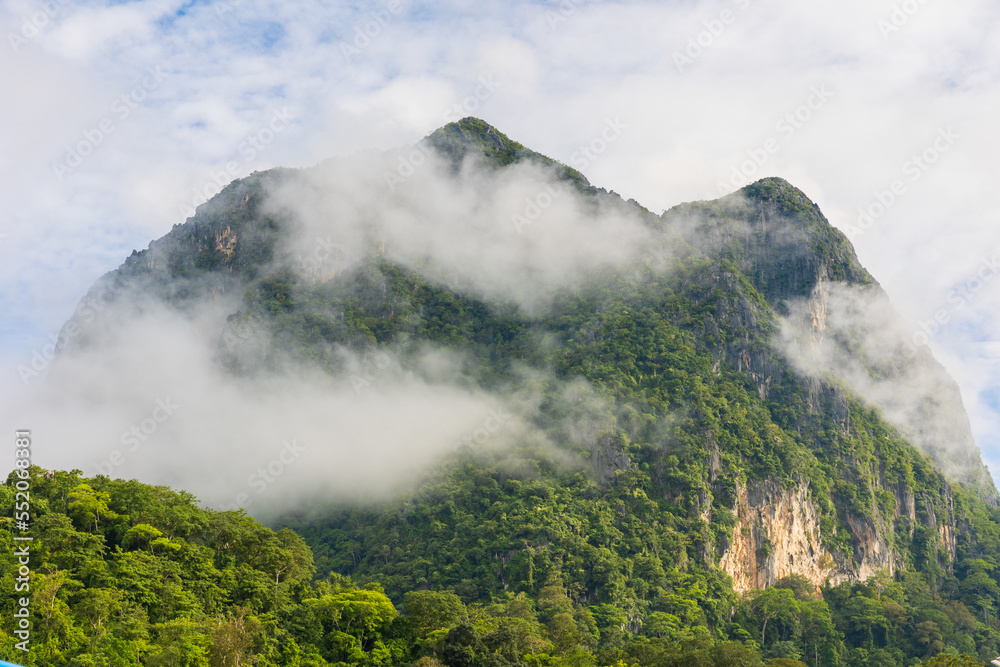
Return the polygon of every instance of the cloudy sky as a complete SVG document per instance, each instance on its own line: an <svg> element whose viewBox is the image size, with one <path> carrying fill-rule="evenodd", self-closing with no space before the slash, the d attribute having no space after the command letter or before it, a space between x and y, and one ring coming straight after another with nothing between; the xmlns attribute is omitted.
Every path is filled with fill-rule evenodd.
<svg viewBox="0 0 1000 667"><path fill-rule="evenodd" d="M992 185L1000 150L999 9L987 0L846 0L803 3L789 0L488 2L392 0L354 3L278 2L255 0L96 2L88 0L7 0L0 8L0 85L5 92L0 110L0 383L7 393L23 385L17 369L45 348L92 282L191 214L191 210L230 179L275 166L307 167L326 157L411 144L450 120L475 114L536 151L580 168L591 181L659 211L685 201L713 198L763 176L780 175L805 191L853 242L862 262L884 286L894 303L960 383L986 463L1000 473L1000 279L1000 232Z"/></svg>

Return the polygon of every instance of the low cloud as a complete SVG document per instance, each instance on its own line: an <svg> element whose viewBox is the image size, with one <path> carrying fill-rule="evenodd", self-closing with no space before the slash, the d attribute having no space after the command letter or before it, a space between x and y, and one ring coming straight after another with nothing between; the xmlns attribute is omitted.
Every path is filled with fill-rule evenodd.
<svg viewBox="0 0 1000 667"><path fill-rule="evenodd" d="M441 350L418 357L414 370L405 370L390 352L372 359L342 349L347 371L336 378L302 366L250 377L232 375L218 364L218 340L228 311L205 304L191 317L147 301L142 315L113 320L114 338L61 356L46 379L5 400L39 445L34 463L49 468L79 468L87 475L100 474L180 487L194 492L205 504L217 508L245 507L254 512L290 507L305 499L387 498L469 437L475 442L489 415L504 414L503 433L489 421L491 445L505 445L521 421L494 396L454 385L444 369L462 363Z"/></svg>
<svg viewBox="0 0 1000 667"><path fill-rule="evenodd" d="M917 447L929 455L946 474L959 481L984 481L983 468L958 386L922 343L917 345L919 327L910 327L892 306L881 288L821 282L809 298L791 301L775 344L799 372L812 377L843 379L856 393L881 410L886 419Z"/></svg>
<svg viewBox="0 0 1000 667"><path fill-rule="evenodd" d="M476 388L467 376L470 360L456 352L425 344L408 348L403 359L400 348L331 343L327 352L338 372L331 374L279 350L266 369L253 365L281 344L265 323L234 315L244 307L242 289L219 290L220 278L186 278L173 289L152 289L140 280L125 288L106 278L84 303L51 369L5 396L7 407L36 438L38 465L187 488L209 506L221 509L240 507L264 516L317 500L385 499L412 484L449 453L465 448L487 452L516 445L543 447L565 465L583 465L594 433L546 432L536 425L543 396L555 386L544 372L520 368L518 384L495 394ZM375 254L465 293L531 310L542 308L558 290L575 287L603 268L631 262L643 252L653 234L636 208L618 199L586 195L541 164L521 164L498 172L471 161L457 166L429 152L426 161L392 189L384 176L398 161L398 155L364 154L295 173L271 192L263 211L287 222L277 255L263 270L295 270L303 284L355 279ZM600 401L575 384L573 402L586 395L588 407ZM179 289L198 296L185 301L168 296ZM151 265L164 260L151 250Z"/></svg>
<svg viewBox="0 0 1000 667"><path fill-rule="evenodd" d="M267 208L273 215L294 221L300 228L286 251L293 264L311 270L314 277L327 278L375 250L390 261L419 271L432 280L452 285L488 299L512 302L528 310L538 309L558 289L576 285L599 269L628 263L647 251L654 232L641 218L639 209L616 198L583 196L571 181L560 179L551 167L526 161L495 172L474 160L466 160L452 176L453 164L432 151L417 150L386 156L375 154L329 161L288 181L271 194Z"/></svg>

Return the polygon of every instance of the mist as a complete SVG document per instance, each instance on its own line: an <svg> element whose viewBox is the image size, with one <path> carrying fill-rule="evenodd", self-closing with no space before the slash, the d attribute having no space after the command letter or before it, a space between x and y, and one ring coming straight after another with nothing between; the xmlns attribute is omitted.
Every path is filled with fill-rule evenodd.
<svg viewBox="0 0 1000 667"><path fill-rule="evenodd" d="M916 447L930 456L946 475L959 481L982 481L986 478L958 387L924 344L927 338L918 327L909 325L891 305L886 294L877 286L868 287L820 281L809 299L797 299L788 303L788 316L782 320L780 333L774 339L775 346L802 375L821 378L839 377L856 393L880 410L885 418Z"/></svg>
<svg viewBox="0 0 1000 667"><path fill-rule="evenodd" d="M580 454L553 444L551 436L536 425L541 395L553 385L543 371L521 368L518 385L500 395L476 388L464 372L470 362L456 352L424 345L402 359L397 348L336 346L339 373L333 375L288 356L275 367L238 374L222 362L226 354L241 353L251 360L275 345L268 330L232 320L243 304L242 290L219 290L212 278L183 285L198 296L180 307L139 283L122 287L106 276L94 290L111 289L96 311L82 304L71 322L83 328L61 347L46 377L5 391L4 410L35 434L37 465L184 488L214 509L244 508L261 518L316 502L380 501L410 488L456 449L502 451L519 444L544 448L562 464L580 467L588 463ZM287 223L266 271L292 270L305 285L349 279L373 253L461 292L533 312L543 308L557 292L581 284L599 270L635 261L653 234L633 206L584 194L545 166L527 162L497 172L469 159L458 166L422 149L423 161L401 182L386 182L409 153L369 153L330 160L313 169L298 171L270 191L260 210ZM606 422L607 405L581 381L570 388L570 403L586 395L590 419ZM584 433L555 433L556 440L592 447L595 427ZM512 460L512 474L530 475Z"/></svg>
<svg viewBox="0 0 1000 667"><path fill-rule="evenodd" d="M543 307L557 290L576 285L603 268L628 264L647 251L654 232L640 217L640 209L617 198L585 196L572 182L559 178L552 167L527 160L497 171L470 157L457 166L421 144L415 149L386 154L370 154L328 161L279 186L270 196L266 209L273 215L294 220L300 227L286 248L286 256L309 278L327 280L363 257L365 249L375 247L388 261L419 271L428 278L485 299L512 302L530 313Z"/></svg>

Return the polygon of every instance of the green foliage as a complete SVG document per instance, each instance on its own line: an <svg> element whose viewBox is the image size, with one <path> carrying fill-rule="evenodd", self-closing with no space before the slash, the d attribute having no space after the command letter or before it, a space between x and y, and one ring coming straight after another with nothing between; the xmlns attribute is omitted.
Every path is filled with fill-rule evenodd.
<svg viewBox="0 0 1000 667"><path fill-rule="evenodd" d="M283 634L289 634L288 614L321 595L310 583L315 570L309 549L292 531L273 532L243 514L200 509L191 494L104 477L81 479L78 471L50 473L33 466L31 473L32 532L31 555L31 651L27 656L13 648L14 619L6 612L0 622L1 657L34 665L243 665L247 656L274 653ZM2 600L4 609L14 609L14 599L25 594L15 591L16 558L13 554L12 524L0 521ZM15 474L0 489L1 515L13 515ZM379 609L384 616L395 615L390 602L382 596L389 609ZM370 625L355 634L365 638ZM278 661L266 664L299 664Z"/></svg>

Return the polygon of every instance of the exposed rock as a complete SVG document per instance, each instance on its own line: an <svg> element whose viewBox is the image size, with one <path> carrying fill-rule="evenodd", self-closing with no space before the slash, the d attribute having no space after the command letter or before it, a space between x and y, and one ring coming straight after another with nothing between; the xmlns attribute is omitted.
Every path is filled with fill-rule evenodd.
<svg viewBox="0 0 1000 667"><path fill-rule="evenodd" d="M769 481L739 488L735 508L737 519L729 546L720 560L719 567L732 577L734 589L739 592L766 587L791 574L801 574L818 586L830 579L837 581L850 578L847 573L839 571L832 555L821 546L821 537L818 511L811 499L806 480L791 488L782 488L780 484Z"/></svg>
<svg viewBox="0 0 1000 667"><path fill-rule="evenodd" d="M892 547L890 540L892 526L870 518L849 512L846 519L848 529L854 539L854 566L849 569L841 567L844 571L842 578L832 577L831 582L836 584L842 581L864 581L882 570L891 575L899 568L898 555Z"/></svg>
<svg viewBox="0 0 1000 667"><path fill-rule="evenodd" d="M632 467L630 458L623 448L622 443L608 436L604 436L591 450L591 463L595 479L602 484L606 484L618 470L628 470Z"/></svg>
<svg viewBox="0 0 1000 667"><path fill-rule="evenodd" d="M807 480L802 480L795 487L784 487L777 482L769 481L739 487L734 510L737 518L732 537L719 562L719 567L732 577L734 589L740 592L766 587L791 574L802 575L816 586L863 581L881 572L892 574L902 567L901 557L893 547L895 520L905 519L911 530L917 519L913 493L897 494L897 505L894 517L868 517L848 512L844 522L854 541L854 557L833 553L823 547L819 510L811 496ZM940 516L929 503L925 523L939 535L939 547L949 566L956 557L956 528L953 510L950 506L946 516Z"/></svg>

